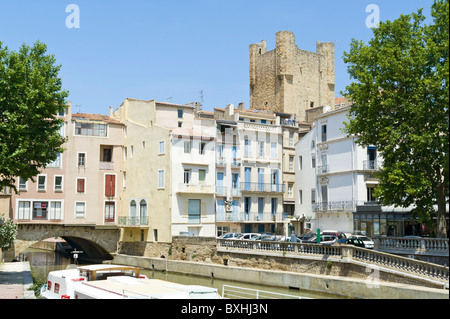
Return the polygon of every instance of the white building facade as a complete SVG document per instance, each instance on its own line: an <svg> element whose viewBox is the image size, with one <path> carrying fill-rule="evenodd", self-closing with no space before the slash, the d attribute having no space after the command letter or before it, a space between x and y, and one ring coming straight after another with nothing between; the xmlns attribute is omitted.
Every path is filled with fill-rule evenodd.
<svg viewBox="0 0 450 319"><path fill-rule="evenodd" d="M198 119L194 121L194 129L186 129L180 128L174 129L172 133L171 149L171 166L173 191L172 196L172 236L192 236L215 237L216 233L215 220L215 195L216 191L215 182L216 169L215 162L215 128L214 121Z"/></svg>
<svg viewBox="0 0 450 319"><path fill-rule="evenodd" d="M347 135L342 131L348 118L349 107L344 107L320 115L316 118L313 129L296 144L296 215L304 217L306 221L304 230L297 230L301 233L318 230L331 229L350 233L354 233L354 216L357 206L374 204L373 191L378 182L372 175L380 166L382 160L374 147L364 148L356 144L355 137Z"/></svg>

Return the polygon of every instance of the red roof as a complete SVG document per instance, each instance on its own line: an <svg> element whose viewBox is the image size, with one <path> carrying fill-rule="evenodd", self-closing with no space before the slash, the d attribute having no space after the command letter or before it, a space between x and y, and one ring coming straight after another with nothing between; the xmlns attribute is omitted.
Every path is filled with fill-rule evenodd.
<svg viewBox="0 0 450 319"><path fill-rule="evenodd" d="M101 121L110 124L119 124L119 125L123 124L123 123L115 119L103 114L99 114L79 113L75 113L73 114L72 115L72 119L77 120L84 120Z"/></svg>

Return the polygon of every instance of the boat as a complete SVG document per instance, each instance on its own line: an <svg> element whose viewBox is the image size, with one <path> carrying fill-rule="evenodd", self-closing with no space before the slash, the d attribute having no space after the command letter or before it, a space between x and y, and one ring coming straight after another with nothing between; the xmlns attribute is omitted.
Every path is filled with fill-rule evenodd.
<svg viewBox="0 0 450 319"><path fill-rule="evenodd" d="M217 289L202 286L192 285L184 285L162 280L152 279L148 279L145 275L141 275L138 267L120 265L104 264L93 264L95 265L72 266L65 270L53 271L48 274L47 282L41 289L41 297L47 299L221 299Z"/></svg>

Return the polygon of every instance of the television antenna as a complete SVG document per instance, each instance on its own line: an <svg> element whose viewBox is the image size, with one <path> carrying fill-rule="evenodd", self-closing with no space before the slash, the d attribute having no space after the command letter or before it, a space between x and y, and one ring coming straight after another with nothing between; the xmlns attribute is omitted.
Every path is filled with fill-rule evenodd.
<svg viewBox="0 0 450 319"><path fill-rule="evenodd" d="M200 98L201 106L203 106L204 99L203 90L201 90L200 93Z"/></svg>

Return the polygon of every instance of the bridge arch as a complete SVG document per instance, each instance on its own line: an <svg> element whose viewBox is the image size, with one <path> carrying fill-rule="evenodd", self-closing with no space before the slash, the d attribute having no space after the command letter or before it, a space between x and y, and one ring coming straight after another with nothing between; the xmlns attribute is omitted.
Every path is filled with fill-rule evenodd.
<svg viewBox="0 0 450 319"><path fill-rule="evenodd" d="M81 226L73 226L45 224L18 224L18 232L14 242L14 246L9 253L9 256L13 255L13 258L17 256L31 246L36 243L49 238L62 238L68 242L72 247L84 252L78 257L94 262L98 262L102 260L109 260L113 258L112 255L117 252L117 244L119 240L120 232L119 228L115 227Z"/></svg>

